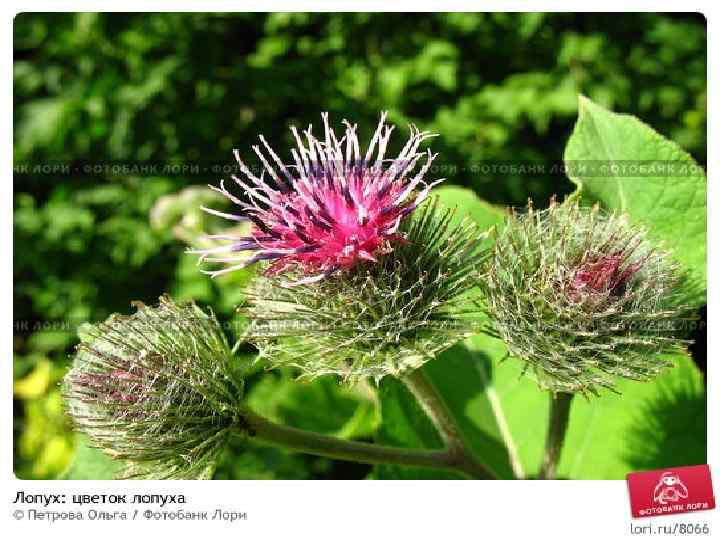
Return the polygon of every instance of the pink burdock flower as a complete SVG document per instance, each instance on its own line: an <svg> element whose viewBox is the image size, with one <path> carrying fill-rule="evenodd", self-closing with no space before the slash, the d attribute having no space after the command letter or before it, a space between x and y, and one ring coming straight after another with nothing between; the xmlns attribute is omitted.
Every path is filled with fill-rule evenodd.
<svg viewBox="0 0 720 540"><path fill-rule="evenodd" d="M350 268L360 261L375 261L378 255L391 251L393 243L404 240L398 231L401 223L428 196L430 189L442 179L427 184L423 179L436 155L429 151L419 152L420 143L433 135L410 126L410 138L394 160L385 157L388 142L394 127L386 125L384 112L365 153L361 153L355 126L345 121L345 135L339 140L329 124L327 112L322 114L326 134L323 142L312 134L312 126L304 131L305 139L292 127L297 146L291 151L295 164L285 165L261 135L264 150L258 145L252 147L263 165L262 174L256 176L242 160L237 149L234 153L244 178L231 176L244 194L245 200L229 192L222 180L219 187L210 186L241 208L239 216L203 207L208 213L234 221L251 221L254 225L247 236L215 235L208 238L229 241L223 246L190 251L200 255L200 261L228 264L223 268L204 272L214 277L264 260L271 261L267 271L270 275L297 269L302 277L291 285L318 281L337 271Z"/></svg>
<svg viewBox="0 0 720 540"><path fill-rule="evenodd" d="M626 284L641 267L641 262L628 263L625 259L633 252L618 251L610 255L604 255L587 258L576 270L572 279L570 289L570 296L572 300L579 302L588 299L610 296L620 296L625 288Z"/></svg>

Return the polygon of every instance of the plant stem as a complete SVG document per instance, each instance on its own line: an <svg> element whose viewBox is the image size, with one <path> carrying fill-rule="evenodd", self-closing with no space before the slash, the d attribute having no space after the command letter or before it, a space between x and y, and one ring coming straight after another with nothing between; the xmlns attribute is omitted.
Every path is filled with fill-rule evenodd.
<svg viewBox="0 0 720 540"><path fill-rule="evenodd" d="M550 417L547 435L545 451L541 468L539 474L539 479L554 479L556 476L556 469L561 453L568 425L571 402L573 397L571 393L558 392L554 395L551 394L550 409Z"/></svg>
<svg viewBox="0 0 720 540"><path fill-rule="evenodd" d="M346 440L314 432L277 424L250 411L243 411L243 418L246 423L242 430L259 441L305 453L337 459L374 464L392 464L450 470L459 470L472 476L474 471L464 469L456 462L454 454L446 450L422 450L390 447L355 441Z"/></svg>
<svg viewBox="0 0 720 540"><path fill-rule="evenodd" d="M427 377L422 369L417 369L404 376L402 380L437 429L444 443L450 448L465 448L465 441L453 415L432 383Z"/></svg>
<svg viewBox="0 0 720 540"><path fill-rule="evenodd" d="M495 478L496 476L475 458L459 427L457 420L431 381L421 368L412 371L401 379L416 399L436 428L449 453L453 455L458 468L475 478Z"/></svg>

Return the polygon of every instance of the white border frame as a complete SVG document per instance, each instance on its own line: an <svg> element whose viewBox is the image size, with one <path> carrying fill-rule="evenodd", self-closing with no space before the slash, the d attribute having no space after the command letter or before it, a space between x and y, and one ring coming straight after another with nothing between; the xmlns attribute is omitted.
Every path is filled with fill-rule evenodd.
<svg viewBox="0 0 720 540"><path fill-rule="evenodd" d="M541 533L556 538L617 538L642 536L630 533L630 526L667 523L708 523L713 534L720 534L719 510L631 521L625 481L553 481L538 482L498 481L488 482L414 481L352 482L285 481L139 482L17 481L12 474L12 310L0 312L3 357L11 362L0 371L3 433L0 445L2 494L8 504L0 513L0 523L8 525L9 538L47 534L76 538L123 538L136 531L144 536L176 534L178 522L184 534L214 534L227 529L229 537L279 538L283 535L305 538L389 538L393 536L423 538L512 538ZM717 74L719 55L714 2L621 1L614 0L593 6L568 1L531 3L514 0L478 2L450 0L440 5L426 1L366 2L295 2L274 0L258 3L210 0L201 3L184 0L150 3L133 0L107 2L71 1L61 3L44 0L4 6L0 29L3 47L2 118L6 120L2 148L3 170L10 171L13 152L12 129L12 86L13 16L19 11L96 11L99 7L113 11L240 11L371 11L453 11L604 11L703 12L708 20L708 96L720 96ZM248 520L231 523L219 521L156 521L30 522L11 519L16 491L36 493L78 493L132 493L185 494L188 500L186 511L205 511L220 507L248 513ZM719 349L720 333L708 332L708 456L716 486L720 486L720 381L720 368L714 365L714 355ZM708 184L708 327L714 330L719 319L718 254L718 189L712 180ZM8 254L12 245L12 183L10 179L1 185L3 210L0 214L0 238ZM708 176L719 168L716 133L720 122L713 99L708 98ZM12 270L10 261L2 265L5 305L12 305Z"/></svg>

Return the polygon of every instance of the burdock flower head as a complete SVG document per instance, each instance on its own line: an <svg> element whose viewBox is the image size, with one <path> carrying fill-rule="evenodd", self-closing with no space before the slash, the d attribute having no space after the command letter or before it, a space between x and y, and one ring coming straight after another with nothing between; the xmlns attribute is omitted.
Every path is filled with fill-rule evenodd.
<svg viewBox="0 0 720 540"><path fill-rule="evenodd" d="M304 140L293 126L292 131L298 146L291 151L295 164L285 164L261 135L262 146L253 147L263 167L258 176L243 162L237 150L235 156L244 177L231 176L238 187L238 196L231 193L222 180L219 188L210 185L239 207L239 214L231 214L205 208L209 213L234 221L252 221L253 229L245 236L220 235L213 238L228 241L225 245L208 249L193 250L206 263L224 263L224 267L206 272L214 277L262 261L270 261L266 274L273 275L290 270L301 270L300 284L321 280L333 273L351 268L361 261L374 261L403 240L398 234L401 223L427 196L432 186L442 180L427 184L423 179L435 156L430 150L419 152L420 143L432 135L410 125L410 138L395 159L386 159L385 154L393 127L385 124L386 114L382 114L379 124L365 152L361 152L355 126L345 121L345 134L338 140L325 112L323 116L325 132L323 141L315 137L310 126L304 133Z"/></svg>
<svg viewBox="0 0 720 540"><path fill-rule="evenodd" d="M388 374L399 376L422 365L439 352L477 331L478 311L474 297L476 274L486 253L481 244L487 235L466 219L453 224L453 211L444 209L432 201L399 228L405 239L375 262L364 261L339 277L286 288L279 276L258 277L247 294L250 320L246 335L272 367L290 365L299 368L304 378L335 374L351 382L367 376L376 380Z"/></svg>
<svg viewBox="0 0 720 540"><path fill-rule="evenodd" d="M481 286L484 290L492 328L506 343L510 354L524 361L542 387L555 391L593 393L600 387L613 388L612 375L643 381L652 377L669 364L659 354L676 350L682 346L680 326L684 311L679 302L678 269L666 253L654 247L647 239L645 230L631 224L625 215L603 213L596 207L589 209L570 201L560 205L553 202L548 210L536 211L530 206L524 215L512 214L499 234Z"/></svg>
<svg viewBox="0 0 720 540"><path fill-rule="evenodd" d="M229 364L231 356L227 341L214 317L194 305L177 305L163 296L157 307L137 304L137 312L131 316L112 316L104 323L84 327L72 368L62 383L69 413L78 429L86 434L93 445L127 464L122 474L127 477L203 479L211 475L217 458L231 434L241 423L238 413L242 392L242 382L237 382Z"/></svg>

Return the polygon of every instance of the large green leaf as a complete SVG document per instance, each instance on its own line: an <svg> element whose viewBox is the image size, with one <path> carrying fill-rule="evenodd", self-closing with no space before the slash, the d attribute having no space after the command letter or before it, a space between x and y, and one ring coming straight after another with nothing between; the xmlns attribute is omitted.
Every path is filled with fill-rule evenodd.
<svg viewBox="0 0 720 540"><path fill-rule="evenodd" d="M574 479L623 479L630 471L706 463L706 403L702 375L687 354L673 357L675 366L649 382L617 380L618 394L607 392L599 397L587 399L576 397L572 405L567 437L558 469L558 477ZM512 478L511 457L517 460L526 477L536 477L542 458L548 420L549 394L540 390L531 377L521 376L522 364L513 358L501 363L507 354L502 341L486 336L476 336L463 345L454 347L427 365L425 369L458 418L463 432L471 443L478 459L496 472L500 478ZM380 394L383 410L383 423L378 441L399 446L437 448L441 446L439 437L413 398L398 380L386 379L381 383ZM375 467L374 478L459 478L451 473L390 466Z"/></svg>
<svg viewBox="0 0 720 540"><path fill-rule="evenodd" d="M295 373L288 370L278 370L265 374L252 388L247 397L249 407L269 419L298 428L320 432L346 438L372 437L379 423L379 414L371 388L359 385L351 388L338 385L336 379L330 376L320 377L311 381L298 381Z"/></svg>
<svg viewBox="0 0 720 540"><path fill-rule="evenodd" d="M229 480L264 480L281 479L286 480L307 479L311 478L313 473L317 474L328 461L323 458L317 458L310 462L306 461L303 455L289 451L283 448L251 443L238 437L230 440L228 447L219 460L212 479Z"/></svg>
<svg viewBox="0 0 720 540"><path fill-rule="evenodd" d="M504 213L502 209L487 202L479 198L472 190L457 186L450 185L440 187L434 191L434 196L438 198L442 204L448 207L457 209L454 219L456 222L466 217L470 218L483 230L489 229L502 221Z"/></svg>
<svg viewBox="0 0 720 540"><path fill-rule="evenodd" d="M608 391L599 397L586 399L579 396L573 400L567 436L558 469L559 477L575 479L622 479L630 471L706 463L706 403L702 375L688 355L679 354L672 358L675 365L651 382L617 380L618 395ZM521 376L522 364L514 358L495 366L492 385L496 392L523 467L530 477L536 475L542 458L548 416L549 394L543 391L527 376ZM505 357L505 346L500 340L486 336L476 336L470 340L470 346L487 354L495 363Z"/></svg>
<svg viewBox="0 0 720 540"><path fill-rule="evenodd" d="M501 430L496 417L493 402L488 397L488 387L491 380L489 359L482 354L472 355L464 345L457 345L422 367L458 420L461 429L479 461L501 478L513 478L513 473ZM413 397L397 379L385 378L380 385L383 423L377 441L387 444L420 448L438 448L442 446L439 436ZM377 467L374 476L378 478L460 478L456 474L439 471L424 471L413 468L390 466Z"/></svg>
<svg viewBox="0 0 720 540"><path fill-rule="evenodd" d="M87 439L84 435L78 435L76 455L66 471L61 475L61 479L74 480L104 480L113 479L122 466L120 462L115 461L98 449L89 446Z"/></svg>
<svg viewBox="0 0 720 540"><path fill-rule="evenodd" d="M379 395L381 403L382 421L381 427L376 437L378 443L400 447L417 448L440 448L442 444L439 436L417 402L399 380L387 377L380 382ZM386 465L379 465L373 468L372 478L383 479L457 479L461 476L449 472L423 469L414 467L405 467Z"/></svg>
<svg viewBox="0 0 720 540"><path fill-rule="evenodd" d="M577 185L584 201L590 204L598 202L605 208L624 211L635 221L647 225L651 236L665 244L688 271L696 287L703 291L706 286L706 177L691 156L673 142L661 136L651 128L633 116L611 112L584 97L580 97L578 120L566 147L564 158L568 167L568 175ZM599 173L598 165L612 165L617 167ZM645 173L638 173L635 165L645 165ZM705 302L699 294L696 303Z"/></svg>

